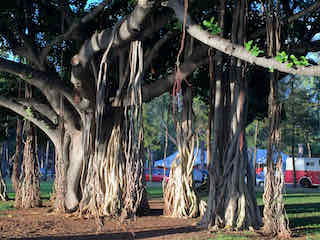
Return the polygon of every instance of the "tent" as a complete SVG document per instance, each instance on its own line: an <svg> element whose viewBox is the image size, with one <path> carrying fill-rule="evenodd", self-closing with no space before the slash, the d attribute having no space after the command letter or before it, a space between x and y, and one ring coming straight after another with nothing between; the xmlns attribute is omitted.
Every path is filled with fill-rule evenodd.
<svg viewBox="0 0 320 240"><path fill-rule="evenodd" d="M265 149L257 149L256 158L256 164L261 164L266 165L267 155L267 150ZM282 152L281 153L282 161L282 165L283 173L285 173L286 165L286 161L288 157L287 155ZM251 159L251 163L253 164L254 158L254 150L250 150L249 152L248 150L249 159ZM277 151L273 156L273 159L276 164L278 156L278 155ZM262 171L260 175L263 175L260 177L264 177L265 168L264 171Z"/></svg>
<svg viewBox="0 0 320 240"><path fill-rule="evenodd" d="M154 167L161 167L170 168L172 163L176 157L178 153L178 151L166 157L166 159L155 160ZM203 164L206 164L207 160L207 156L206 151L199 149L198 154L195 161L194 165L200 165L200 167L202 163L201 160L202 154L203 156ZM197 153L196 148L194 151L194 155Z"/></svg>

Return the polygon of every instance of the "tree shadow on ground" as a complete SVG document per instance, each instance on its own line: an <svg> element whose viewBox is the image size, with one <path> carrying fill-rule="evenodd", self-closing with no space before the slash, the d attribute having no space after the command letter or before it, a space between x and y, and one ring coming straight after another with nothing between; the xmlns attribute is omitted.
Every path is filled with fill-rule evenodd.
<svg viewBox="0 0 320 240"><path fill-rule="evenodd" d="M299 227L299 229L301 229L305 227L308 229L312 229L317 228L319 231L320 227L320 216L308 216L306 217L295 217L290 219L290 228L294 228Z"/></svg>
<svg viewBox="0 0 320 240"><path fill-rule="evenodd" d="M163 209L150 209L149 213L148 211L148 216L162 216L163 214Z"/></svg>
<svg viewBox="0 0 320 240"><path fill-rule="evenodd" d="M318 212L320 208L320 203L302 203L300 204L286 204L285 207L287 213L289 214L306 213Z"/></svg>
<svg viewBox="0 0 320 240"><path fill-rule="evenodd" d="M142 239L154 237L169 236L175 234L184 233L192 233L201 231L202 230L194 226L189 226L187 227L171 228L151 230L135 232L127 232L105 233L100 233L88 235L66 236L45 236L35 237L29 238L25 237L22 239L27 240L31 240L33 239L40 240L48 240L52 239L63 240L85 240L96 239L121 240ZM9 239L18 239L14 238L7 238Z"/></svg>

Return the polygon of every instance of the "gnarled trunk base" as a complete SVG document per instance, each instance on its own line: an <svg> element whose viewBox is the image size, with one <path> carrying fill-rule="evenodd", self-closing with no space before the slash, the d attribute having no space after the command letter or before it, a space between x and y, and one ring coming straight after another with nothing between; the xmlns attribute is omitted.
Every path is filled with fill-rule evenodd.
<svg viewBox="0 0 320 240"><path fill-rule="evenodd" d="M8 199L7 193L6 190L6 185L3 178L2 177L1 170L0 171L0 200L3 201L7 201ZM0 170L1 168L1 166L0 164Z"/></svg>
<svg viewBox="0 0 320 240"><path fill-rule="evenodd" d="M168 182L164 182L164 189L163 193L164 203L164 215L174 217L180 218L187 217L198 217L200 213L199 210L199 199L194 190L193 187L192 172L190 176L186 174L186 170L182 169L182 165L177 165L175 161L171 166L170 175Z"/></svg>
<svg viewBox="0 0 320 240"><path fill-rule="evenodd" d="M221 161L225 163L219 168L209 170L210 177L210 187L207 210L201 221L199 223L200 226L209 228L215 231L222 228L225 229L236 230L255 229L259 228L262 224L260 213L257 205L253 179L246 152L244 148L241 151L239 146L241 139L237 133L225 156L225 161Z"/></svg>

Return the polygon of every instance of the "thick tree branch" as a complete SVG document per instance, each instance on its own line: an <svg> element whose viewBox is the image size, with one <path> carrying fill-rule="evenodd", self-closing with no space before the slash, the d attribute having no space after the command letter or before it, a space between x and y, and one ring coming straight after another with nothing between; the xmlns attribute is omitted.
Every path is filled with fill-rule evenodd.
<svg viewBox="0 0 320 240"><path fill-rule="evenodd" d="M6 97L4 97L0 96L0 106L7 108L18 114L26 119L30 121L38 127L44 132L45 132L52 141L55 142L58 140L58 132L57 130L52 128L47 122L41 119L38 119L35 114L32 114L32 112L27 111L27 108L20 104L11 100Z"/></svg>
<svg viewBox="0 0 320 240"><path fill-rule="evenodd" d="M158 80L147 85L144 85L142 89L143 102L149 102L155 97L159 96L164 93L169 91L172 87L175 81L176 77L176 71L166 77ZM208 63L208 58L207 54L208 48L203 44L202 46L195 49L194 54L188 57L182 65L181 63L180 69L181 73L180 78L184 79L190 75L195 69L204 64ZM115 107L122 105L127 105L129 101L127 97L121 101L113 101L112 105Z"/></svg>
<svg viewBox="0 0 320 240"><path fill-rule="evenodd" d="M15 62L7 59L1 58L0 59L0 71L10 73L23 79L30 84L36 87L41 90L47 89L45 88L48 87L53 87L49 85L50 80L48 74L46 73L32 68L27 65Z"/></svg>
<svg viewBox="0 0 320 240"><path fill-rule="evenodd" d="M78 61L83 67L87 65L88 62L94 54L102 50L107 48L112 38L113 38L113 47L119 46L119 45L129 41L139 35L141 31L143 22L151 10L153 6L153 2L149 0L138 0L137 4L131 15L124 19L121 19L114 27L114 29L106 29L99 33L98 32L92 35L91 39L86 41L81 48L77 55ZM116 33L114 39L112 35L116 29Z"/></svg>
<svg viewBox="0 0 320 240"><path fill-rule="evenodd" d="M147 55L145 60L144 61L144 72L149 68L151 64L153 59L157 56L160 49L173 35L173 33L172 32L168 32L157 42L156 43Z"/></svg>
<svg viewBox="0 0 320 240"><path fill-rule="evenodd" d="M42 115L46 117L52 124L53 125L58 125L59 116L55 113L49 105L45 104L39 102L34 99L16 99L16 103L17 102L26 107L30 107L30 108L34 109Z"/></svg>
<svg viewBox="0 0 320 240"><path fill-rule="evenodd" d="M220 51L228 55L233 56L244 61L266 68L269 68L290 74L297 75L320 76L320 66L316 66L310 67L299 66L295 68L289 68L286 63L281 63L277 61L273 58L257 57L254 56L242 46L234 44L227 40L218 36L209 34L209 33L201 29L201 27L192 21L189 15L187 17L187 30L189 34L203 43ZM184 6L176 0L169 0L167 6L173 9L178 19L183 23L184 17Z"/></svg>
<svg viewBox="0 0 320 240"><path fill-rule="evenodd" d="M168 76L164 79L161 79L150 84L143 86L142 92L143 98L143 102L147 102L151 100L155 97L159 96L164 93L170 90L174 83L176 78L176 71ZM195 49L194 54L187 58L186 59L184 63L180 66L181 75L181 79L184 79L190 75L195 69L204 64L208 63L208 58L207 54L208 48L204 46Z"/></svg>
<svg viewBox="0 0 320 240"><path fill-rule="evenodd" d="M62 83L60 79L55 76L51 76L47 73L34 69L27 65L26 65L2 58L0 58L0 71L7 72L19 77L40 90L48 100L48 101L56 113L59 114L60 110L59 104L60 94L63 94L76 109L78 107L73 98L72 94L72 90ZM74 113L67 108L65 108L64 115L67 124L70 124L71 127L75 128L77 119L74 115Z"/></svg>

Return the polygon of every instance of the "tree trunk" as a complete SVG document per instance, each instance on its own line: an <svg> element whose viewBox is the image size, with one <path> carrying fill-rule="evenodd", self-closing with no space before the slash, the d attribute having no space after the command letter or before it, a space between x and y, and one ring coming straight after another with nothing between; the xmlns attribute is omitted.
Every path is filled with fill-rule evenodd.
<svg viewBox="0 0 320 240"><path fill-rule="evenodd" d="M12 175L11 176L12 185L15 191L17 198L17 194L19 194L18 188L19 182L19 166L20 154L22 150L22 121L20 116L18 116L17 119L16 138L16 149L15 156L13 159ZM18 81L18 96L19 98L22 97L21 81Z"/></svg>
<svg viewBox="0 0 320 240"><path fill-rule="evenodd" d="M212 227L211 230L215 231L220 228L241 230L251 228L257 228L261 226L261 219L254 189L254 180L248 158L245 137L246 105L247 93L247 79L245 75L245 66L241 61L234 59L231 60L231 66L229 72L229 79L226 78L227 74L223 66L224 61L221 53L216 53L216 77L216 88L214 112L214 143L208 171L210 179L209 193L207 209L199 225L206 227ZM236 11L234 14L232 39L234 43L240 44L244 44L244 34L246 31L246 21L247 1L243 0L237 2ZM220 1L221 12L224 13L224 1Z"/></svg>
<svg viewBox="0 0 320 240"><path fill-rule="evenodd" d="M0 201L7 201L8 199L7 193L6 190L6 185L2 175L2 163L3 159L2 158L3 145L1 142L0 147Z"/></svg>
<svg viewBox="0 0 320 240"><path fill-rule="evenodd" d="M278 72L274 72L270 74L269 112L268 110L269 119L269 131L267 155L267 172L265 180L263 199L264 203L264 225L263 227L264 233L279 237L290 238L290 232L288 221L285 214L283 198L284 180L282 169L282 162L280 146L281 133L280 130L281 106L278 97ZM269 13L266 19L268 52L269 56L274 56L280 49L280 13L279 0L276 6L273 0L268 0L267 5L267 12ZM277 154L277 158L274 163L274 155Z"/></svg>
<svg viewBox="0 0 320 240"><path fill-rule="evenodd" d="M138 73L143 66L140 61L142 55L137 43L133 43L130 55L131 60L130 65L131 75L127 90L132 99L130 99L130 106L125 108L121 107L116 108L106 104L105 100L109 95L109 90L106 83L108 74L115 74L113 70L107 72L107 64L106 60L108 52L107 50L102 60L97 87L97 95L95 119L95 131L92 131L91 124L93 117L84 124L85 131L83 134L83 148L85 152L92 152L84 157L84 170L81 181L83 198L80 203L80 209L81 213L88 213L97 216L121 216L121 220L128 218L133 218L137 215L143 214L149 208L146 195L145 180L143 172L144 163L142 143L143 143L142 123L141 88L139 88L141 77ZM126 80L121 77L126 75L122 72L118 75L113 75L113 77L119 78L119 86L123 86ZM97 140L90 142L90 138ZM139 66L139 70L137 73L137 66ZM109 124L105 124L107 119Z"/></svg>
<svg viewBox="0 0 320 240"><path fill-rule="evenodd" d="M236 107L233 118L229 118L226 114L222 115L220 111L225 111L230 108L223 105L225 97L221 92L227 92L224 87L220 86L221 82L217 79L216 98L216 108L214 124L214 129L215 139L212 158L209 167L210 180L208 206L204 216L199 224L206 226L213 226L212 230L218 230L219 228L238 229L258 228L261 224L261 219L258 206L257 205L254 187L254 180L248 158L244 131L246 84L240 84L246 79L241 79L239 83L241 88L234 87L231 93L235 98L231 108ZM224 124L230 119L239 119L239 122L232 127ZM224 129L231 129L230 140L225 139L228 135ZM241 76L241 72L238 70L236 75Z"/></svg>
<svg viewBox="0 0 320 240"><path fill-rule="evenodd" d="M149 176L149 181L151 184L152 180L152 171L153 161L152 154L150 148L147 149L148 156L148 160Z"/></svg>
<svg viewBox="0 0 320 240"><path fill-rule="evenodd" d="M295 157L295 125L295 121L293 118L292 122L292 126L291 147L291 153L293 168L293 185L295 189L297 186L296 170ZM293 77L291 80L291 93L293 97L294 90L293 81ZM295 113L294 108L294 104L292 104L292 115L293 117Z"/></svg>
<svg viewBox="0 0 320 240"><path fill-rule="evenodd" d="M19 182L19 194L16 198L15 205L18 208L32 208L41 206L40 194L40 190L39 169L38 162L36 161L34 136L33 127L30 122L25 122L25 131L27 135L26 140L24 147L23 161L21 171Z"/></svg>
<svg viewBox="0 0 320 240"><path fill-rule="evenodd" d="M17 117L16 139L16 151L13 160L12 174L11 177L12 185L17 195L18 194L19 194L18 188L19 182L19 167L20 153L22 150L22 121L20 117Z"/></svg>
<svg viewBox="0 0 320 240"><path fill-rule="evenodd" d="M51 141L47 140L46 149L45 155L44 166L46 174L47 174L49 163L49 156L50 142Z"/></svg>
<svg viewBox="0 0 320 240"><path fill-rule="evenodd" d="M20 177L19 179L18 194L16 191L16 195L15 206L18 208L32 208L41 206L40 193L40 188L39 167L35 151L35 138L34 127L29 121L25 121L24 127L24 131L26 134L26 141L24 145L24 151ZM32 98L32 92L31 87L26 85L25 98ZM28 113L32 115L32 112ZM18 152L16 155L19 156Z"/></svg>
<svg viewBox="0 0 320 240"><path fill-rule="evenodd" d="M189 87L185 89L183 97L181 109L181 116L175 116L178 119L176 123L176 130L178 154L171 166L169 179L167 183L164 182L165 185L164 190L164 200L165 204L164 211L164 215L181 218L184 217L198 217L200 213L199 210L199 198L195 191L193 179L193 171L194 163L199 151L199 144L197 135L192 132L192 91ZM178 97L182 97L179 94ZM176 114L180 115L180 113Z"/></svg>
<svg viewBox="0 0 320 240"><path fill-rule="evenodd" d="M254 147L253 165L254 172L253 170L254 185L256 186L256 168L257 152L257 141L259 126L259 122L257 119L256 124L255 133L254 142L255 146Z"/></svg>
<svg viewBox="0 0 320 240"><path fill-rule="evenodd" d="M307 142L308 156L310 158L312 158L312 147L310 142Z"/></svg>

